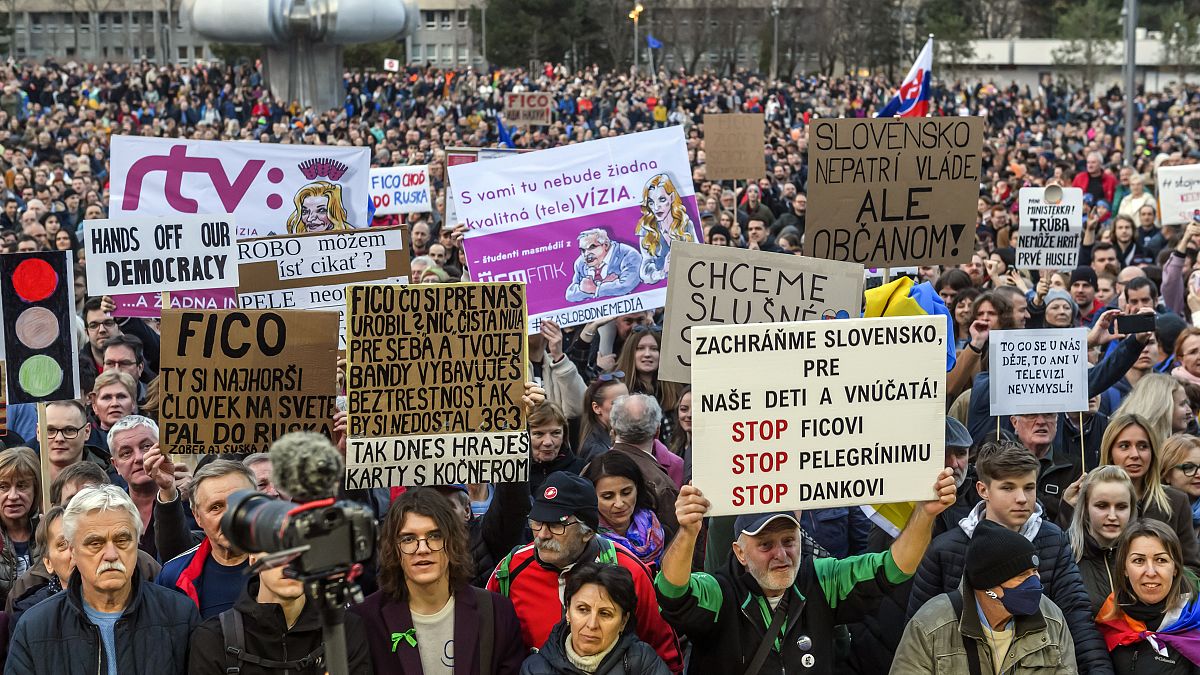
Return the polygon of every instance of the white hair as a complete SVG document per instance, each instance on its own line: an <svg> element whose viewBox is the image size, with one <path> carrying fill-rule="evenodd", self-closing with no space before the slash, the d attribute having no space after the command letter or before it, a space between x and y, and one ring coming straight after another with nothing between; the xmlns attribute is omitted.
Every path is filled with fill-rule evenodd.
<svg viewBox="0 0 1200 675"><path fill-rule="evenodd" d="M605 245L611 242L608 232L602 228L592 228L579 233L577 241L582 242L591 237L595 237L598 244Z"/></svg>
<svg viewBox="0 0 1200 675"><path fill-rule="evenodd" d="M139 427L144 427L150 430L155 440L159 440L159 428L157 424L154 420L144 416L136 414L132 414L124 417L117 421L110 429L107 436L107 444L110 449L115 449L116 445L115 440L117 434L126 431Z"/></svg>
<svg viewBox="0 0 1200 675"><path fill-rule="evenodd" d="M62 517L63 521L62 530L64 538L73 544L73 539L82 517L96 511L117 511L122 510L128 513L139 540L144 528L138 509L126 492L116 485L106 484L87 487L74 495L66 507Z"/></svg>

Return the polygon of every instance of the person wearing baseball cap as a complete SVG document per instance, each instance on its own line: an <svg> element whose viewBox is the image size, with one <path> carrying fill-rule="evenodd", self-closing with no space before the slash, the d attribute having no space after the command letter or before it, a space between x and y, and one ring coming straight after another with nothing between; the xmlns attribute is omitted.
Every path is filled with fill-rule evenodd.
<svg viewBox="0 0 1200 675"><path fill-rule="evenodd" d="M524 645L530 649L541 648L564 613L559 589L561 580L578 563L593 562L624 567L632 573L638 601L635 614L636 632L640 639L654 648L673 673L682 673L683 662L674 633L659 613L652 579L648 570L634 554L622 546L597 535L600 516L594 484L581 476L558 470L547 477L535 495L528 516L534 542L514 550L500 562L487 583L487 588L511 599L520 621Z"/></svg>
<svg viewBox="0 0 1200 675"><path fill-rule="evenodd" d="M801 527L793 512L781 511L741 515L734 522L735 537L724 569L711 574L692 571L692 559L701 524L711 504L694 485L683 485L675 505L680 530L666 551L655 584L663 617L682 635L686 635L693 644L689 675L738 675L745 673L803 672L809 674L829 674L835 672L834 626L862 620L892 588L912 577L929 543L932 526L938 515L955 502L956 485L952 468L941 470L931 491L937 498L919 504L898 538L887 551L838 559L801 556Z"/></svg>
<svg viewBox="0 0 1200 675"><path fill-rule="evenodd" d="M1039 560L1034 544L1019 533L989 521L982 521L967 547L964 576L959 589L937 596L922 606L907 624L890 672L895 674L941 672L966 673L1003 673L1015 675L1026 673L1054 673L1073 674L1078 672L1073 639L1061 610L1043 594L1038 570Z"/></svg>

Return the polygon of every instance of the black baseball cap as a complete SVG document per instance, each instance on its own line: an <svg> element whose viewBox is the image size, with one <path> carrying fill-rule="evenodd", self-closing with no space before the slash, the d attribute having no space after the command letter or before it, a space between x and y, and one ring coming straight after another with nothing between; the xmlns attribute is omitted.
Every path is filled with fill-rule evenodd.
<svg viewBox="0 0 1200 675"><path fill-rule="evenodd" d="M598 504L594 486L590 481L578 475L562 471L556 471L548 476L539 488L528 516L530 520L546 523L554 523L565 522L573 515L594 530L598 528L599 522Z"/></svg>
<svg viewBox="0 0 1200 675"><path fill-rule="evenodd" d="M793 512L787 511L781 511L760 514L749 514L740 516L735 520L734 529L735 536L741 534L756 536L770 523L779 519L789 520L798 529L800 525Z"/></svg>

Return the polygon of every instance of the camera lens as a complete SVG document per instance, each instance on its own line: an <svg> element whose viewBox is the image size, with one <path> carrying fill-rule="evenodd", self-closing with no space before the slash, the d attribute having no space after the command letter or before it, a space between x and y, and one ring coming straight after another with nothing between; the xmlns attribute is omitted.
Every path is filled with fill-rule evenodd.
<svg viewBox="0 0 1200 675"><path fill-rule="evenodd" d="M282 536L289 511L295 507L293 503L275 499L253 490L240 490L231 494L227 500L226 511L222 518L220 526L222 532L234 546L246 553L273 553L286 548Z"/></svg>

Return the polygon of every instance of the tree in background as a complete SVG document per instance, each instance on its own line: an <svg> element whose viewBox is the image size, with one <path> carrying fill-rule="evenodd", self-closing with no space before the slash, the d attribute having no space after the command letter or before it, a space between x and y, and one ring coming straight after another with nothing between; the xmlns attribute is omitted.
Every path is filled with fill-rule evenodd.
<svg viewBox="0 0 1200 675"><path fill-rule="evenodd" d="M923 3L918 11L916 21L918 37L933 33L935 38L934 59L939 71L943 68L952 71L975 56L971 41L979 37L979 32L969 13L970 4L956 0L928 0ZM925 43L918 38L916 45L918 49Z"/></svg>
<svg viewBox="0 0 1200 675"><path fill-rule="evenodd" d="M1120 12L1114 0L1087 0L1082 4L1075 5L1059 16L1059 37L1068 42L1053 53L1056 65L1074 66L1084 85L1090 89L1094 84L1101 67L1121 49L1119 39L1121 35Z"/></svg>
<svg viewBox="0 0 1200 675"><path fill-rule="evenodd" d="M1163 45L1162 64L1167 65L1175 65L1179 82L1183 83L1186 74L1200 64L1200 19L1194 5L1190 8L1181 2L1159 9L1152 18L1156 19L1163 36Z"/></svg>

